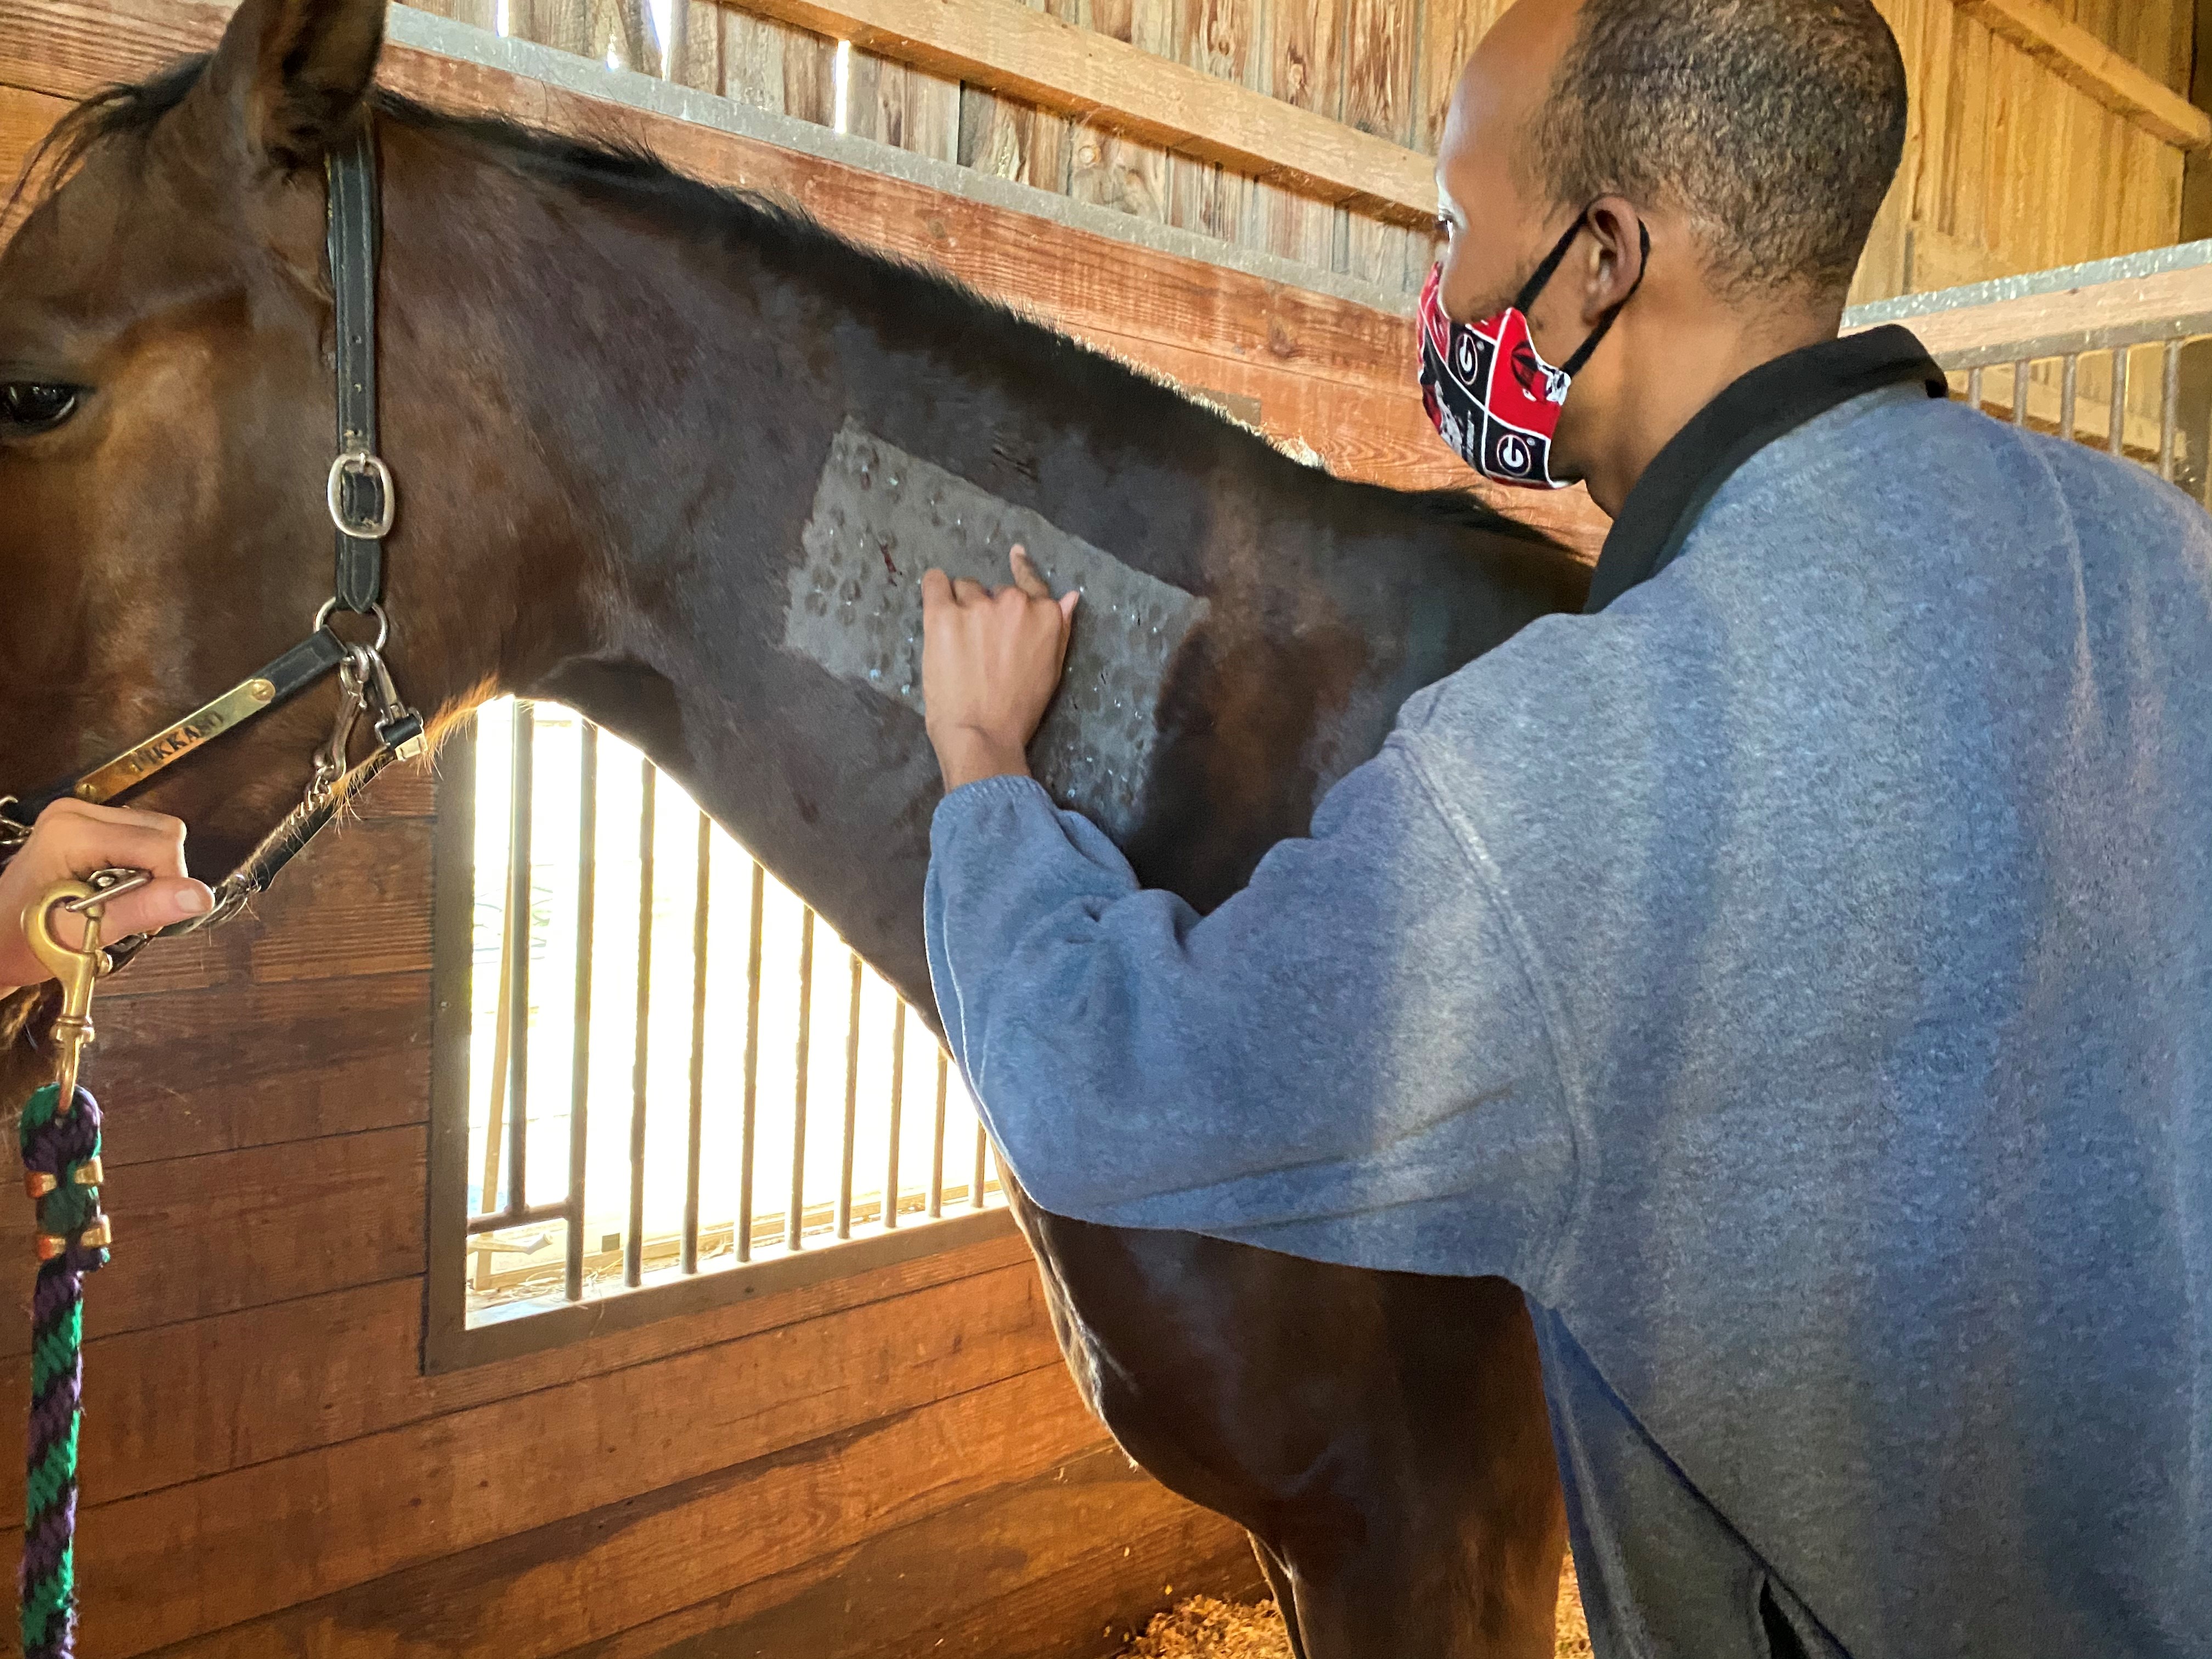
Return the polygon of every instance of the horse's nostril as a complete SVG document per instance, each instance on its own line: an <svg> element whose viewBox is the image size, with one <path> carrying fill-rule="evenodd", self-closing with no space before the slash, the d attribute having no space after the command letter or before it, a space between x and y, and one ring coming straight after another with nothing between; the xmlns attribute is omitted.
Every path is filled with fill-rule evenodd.
<svg viewBox="0 0 2212 1659"><path fill-rule="evenodd" d="M75 411L81 392L76 386L52 383L22 381L0 383L0 434L42 431L62 423Z"/></svg>

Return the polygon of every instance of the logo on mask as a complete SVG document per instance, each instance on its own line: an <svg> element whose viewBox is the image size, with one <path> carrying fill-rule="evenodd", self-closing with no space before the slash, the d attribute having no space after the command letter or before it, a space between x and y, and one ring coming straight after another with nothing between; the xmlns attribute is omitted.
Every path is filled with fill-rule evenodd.
<svg viewBox="0 0 2212 1659"><path fill-rule="evenodd" d="M1524 338L1514 351L1510 361L1514 375L1524 396L1534 402L1564 404L1571 378L1563 371L1545 363L1536 353L1532 343Z"/></svg>

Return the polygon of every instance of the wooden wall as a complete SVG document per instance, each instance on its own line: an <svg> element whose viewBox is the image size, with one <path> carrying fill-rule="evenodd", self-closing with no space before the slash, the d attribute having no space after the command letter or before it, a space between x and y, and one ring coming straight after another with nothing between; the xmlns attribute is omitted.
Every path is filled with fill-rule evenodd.
<svg viewBox="0 0 2212 1659"><path fill-rule="evenodd" d="M1912 82L1914 113L1905 167L1853 297L1863 301L2141 250L2173 241L2179 228L2185 151L1993 27L1973 0L1876 0L1899 35ZM1081 123L857 52L848 130L1049 190L1411 293L1424 278L1433 247L1427 231L1311 199L1237 172L1116 137L1109 125ZM1433 154L1459 65L1510 0L1027 0L1035 9L1420 152ZM827 125L832 118L830 39L703 0L687 0L687 51L672 79ZM2194 61L2194 0L2025 0L2186 99ZM640 0L513 0L512 32L599 57L627 39L643 42L629 60L659 72ZM434 9L489 26L497 0L430 0Z"/></svg>
<svg viewBox="0 0 2212 1659"><path fill-rule="evenodd" d="M1924 291L2167 246L2179 238L2185 152L2077 87L1953 0L1876 0L1899 36L1911 78L1914 105L1904 166L1853 295L1859 301ZM2194 59L2194 0L2063 0L2053 9L2185 100Z"/></svg>
<svg viewBox="0 0 2212 1659"><path fill-rule="evenodd" d="M1012 1239L512 1362L434 1377L422 1369L432 787L420 773L387 778L362 823L317 853L249 922L149 955L106 1000L93 1080L108 1098L118 1261L91 1288L83 1561L89 1659L155 1652L208 1659L765 1654L777 1659L1104 1651L1173 1591L1252 1583L1239 1536L1133 1472L1083 1413L1060 1366L1026 1255ZM1404 319L1028 220L701 129L626 116L620 125L703 176L787 191L850 234L941 264L1182 381L1249 401L1272 430L1307 438L1340 471L1409 484L1451 476L1409 400ZM1884 0L1897 7L1923 98L1893 223L1899 281L2115 253L2171 238L2180 158L1939 0ZM1420 234L878 59L853 75L850 125L896 143L1380 282L1414 280ZM1431 143L1452 68L1489 21L1493 2L1057 0L1075 21L1415 146ZM0 175L73 97L210 42L226 9L188 0L0 0ZM814 120L831 114L830 42L692 0L683 80ZM415 94L588 130L589 101L401 52L392 77ZM628 0L511 0L519 30L598 57L650 52ZM2080 20L2169 80L2187 74L2187 45L2162 0L2075 0ZM25 1389L21 1322L0 1344L0 1398Z"/></svg>

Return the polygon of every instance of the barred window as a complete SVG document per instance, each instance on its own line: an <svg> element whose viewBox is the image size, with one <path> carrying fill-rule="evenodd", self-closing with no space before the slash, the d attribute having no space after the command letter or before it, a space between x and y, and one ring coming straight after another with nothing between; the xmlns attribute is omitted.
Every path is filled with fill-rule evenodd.
<svg viewBox="0 0 2212 1659"><path fill-rule="evenodd" d="M434 928L441 1016L434 1114L432 1364L459 1364L922 1253L1008 1224L994 1164L965 1084L924 1024L859 957L636 750L567 708L506 699L486 706L444 755Z"/></svg>

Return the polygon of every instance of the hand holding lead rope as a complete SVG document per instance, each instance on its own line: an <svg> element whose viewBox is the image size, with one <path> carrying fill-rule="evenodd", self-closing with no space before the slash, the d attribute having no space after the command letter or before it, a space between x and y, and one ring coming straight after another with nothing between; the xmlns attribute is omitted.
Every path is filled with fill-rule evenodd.
<svg viewBox="0 0 2212 1659"><path fill-rule="evenodd" d="M26 1522L21 1608L24 1659L70 1659L76 1627L74 1550L82 1386L82 1278L106 1263L112 1229L100 1208L101 1120L97 1102L77 1082L83 1049L94 1039L90 1010L99 981L111 968L100 936L106 902L152 879L145 871L102 870L88 880L66 880L46 889L26 909L22 928L34 955L61 984L62 1009L52 1027L57 1080L34 1092L18 1121L27 1191L38 1202L38 1272L33 1303L32 1388L26 1475ZM56 933L55 919L64 908L84 918L83 941L72 946Z"/></svg>

